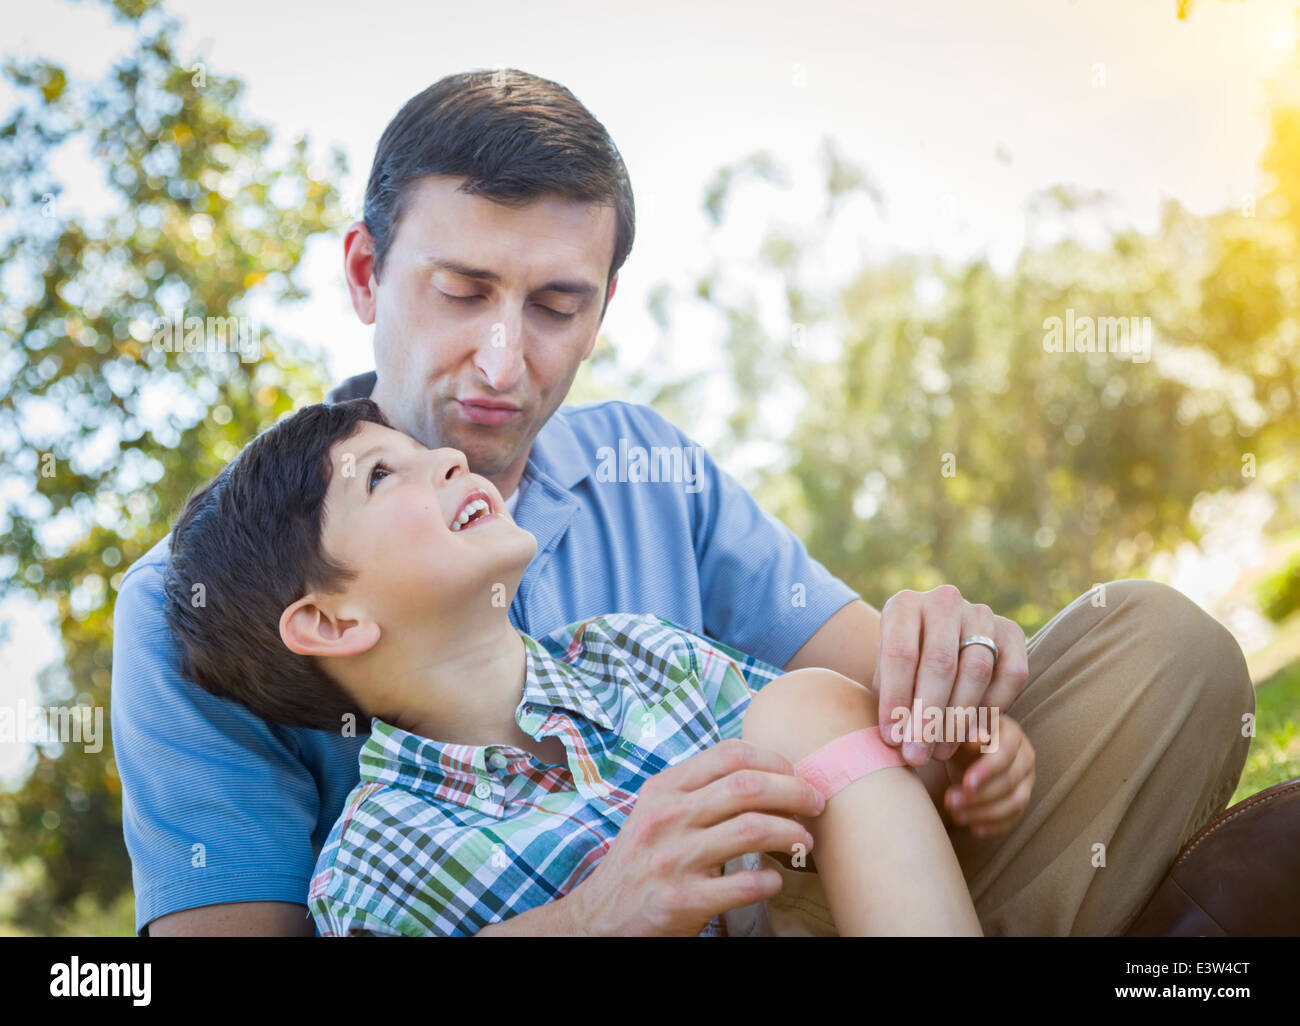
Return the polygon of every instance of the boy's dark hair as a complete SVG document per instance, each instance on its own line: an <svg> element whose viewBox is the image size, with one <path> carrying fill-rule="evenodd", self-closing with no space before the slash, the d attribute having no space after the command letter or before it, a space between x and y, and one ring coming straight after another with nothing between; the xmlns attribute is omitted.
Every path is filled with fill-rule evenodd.
<svg viewBox="0 0 1300 1026"><path fill-rule="evenodd" d="M286 725L338 731L351 713L360 732L369 731L370 717L311 657L292 652L280 638L279 621L285 608L312 590L332 592L356 574L327 556L320 545L326 495L332 475L330 446L353 435L364 421L390 426L372 399L357 399L342 403L309 405L263 432L210 482L192 495L172 528L170 557L164 573L166 619L179 651L181 671L208 693L237 700L260 717Z"/></svg>
<svg viewBox="0 0 1300 1026"><path fill-rule="evenodd" d="M563 85L514 69L476 71L446 76L409 100L386 127L377 147L365 195L364 221L375 243L374 276L379 280L384 261L403 214L408 183L425 176L447 175L467 178L460 191L519 207L548 192L583 202L612 204L616 211L615 247L604 290L608 302L608 285L627 258L634 239L635 213L631 184L622 157L602 124Z"/></svg>

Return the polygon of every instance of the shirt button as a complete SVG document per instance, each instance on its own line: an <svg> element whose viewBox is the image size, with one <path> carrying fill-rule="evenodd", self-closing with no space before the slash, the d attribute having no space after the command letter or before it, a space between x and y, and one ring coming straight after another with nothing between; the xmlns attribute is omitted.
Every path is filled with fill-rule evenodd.
<svg viewBox="0 0 1300 1026"><path fill-rule="evenodd" d="M479 781L475 787L474 792L477 797L482 800L488 799L492 793L491 785L485 781Z"/></svg>
<svg viewBox="0 0 1300 1026"><path fill-rule="evenodd" d="M508 763L507 758L501 753L497 752L493 752L489 758L488 763L491 769L498 771L505 769Z"/></svg>

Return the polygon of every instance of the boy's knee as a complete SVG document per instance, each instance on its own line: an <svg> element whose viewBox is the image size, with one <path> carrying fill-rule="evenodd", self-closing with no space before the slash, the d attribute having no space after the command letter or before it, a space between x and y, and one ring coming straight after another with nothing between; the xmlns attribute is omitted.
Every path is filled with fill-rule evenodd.
<svg viewBox="0 0 1300 1026"><path fill-rule="evenodd" d="M870 690L838 672L822 668L804 668L786 674L770 682L752 698L742 723L742 738L748 742L777 751L792 762L797 761L828 742L849 732L877 724L877 700Z"/></svg>

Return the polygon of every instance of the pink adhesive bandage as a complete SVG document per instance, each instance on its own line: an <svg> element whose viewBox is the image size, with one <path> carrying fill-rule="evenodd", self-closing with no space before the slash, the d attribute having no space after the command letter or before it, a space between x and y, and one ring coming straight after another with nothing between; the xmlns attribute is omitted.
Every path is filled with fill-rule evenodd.
<svg viewBox="0 0 1300 1026"><path fill-rule="evenodd" d="M827 743L795 764L795 773L811 782L827 800L850 783L872 772L891 767L907 765L899 749L889 746L882 738L878 726L870 726L845 734Z"/></svg>

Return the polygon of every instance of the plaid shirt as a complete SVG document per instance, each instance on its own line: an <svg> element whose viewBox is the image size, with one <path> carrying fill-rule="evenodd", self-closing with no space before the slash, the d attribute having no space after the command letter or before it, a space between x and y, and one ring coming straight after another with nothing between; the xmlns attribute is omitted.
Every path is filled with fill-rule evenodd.
<svg viewBox="0 0 1300 1026"><path fill-rule="evenodd" d="M525 687L514 717L523 731L536 739L558 734L567 749L568 766L543 766L528 753L511 745L473 746L438 742L373 719L371 734L360 753L360 779L321 851L310 888L308 903L321 935L465 936L566 895L577 886L606 854L647 778L726 739L740 736L743 715L753 694L783 671L713 640L691 633L654 615L613 614L571 624L537 640L521 633L526 649ZM699 935L726 936L723 917L717 914Z"/></svg>

